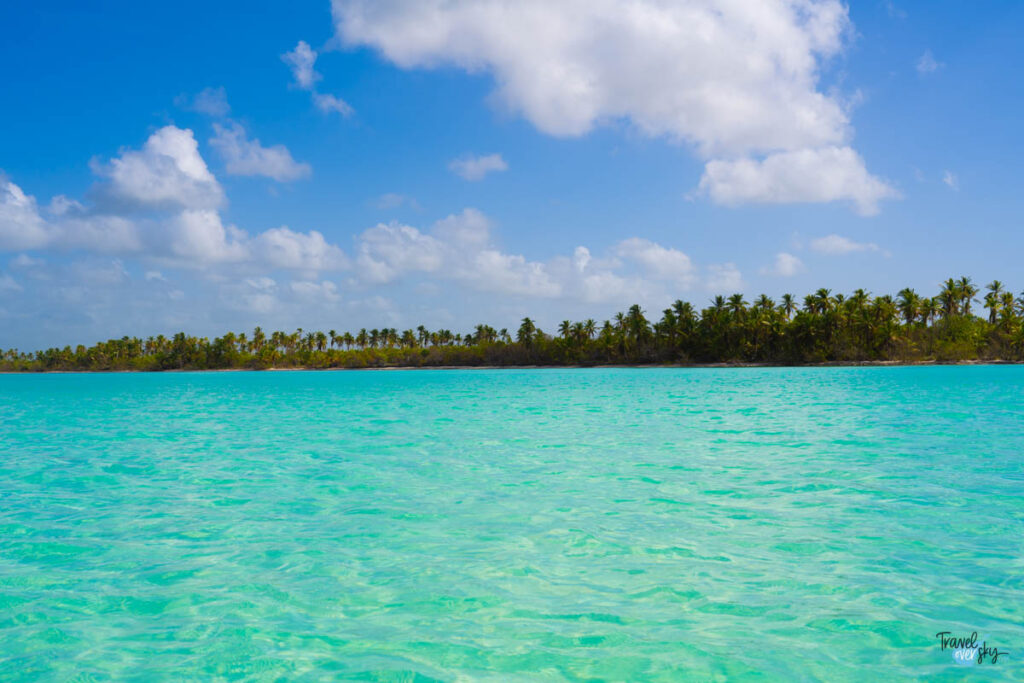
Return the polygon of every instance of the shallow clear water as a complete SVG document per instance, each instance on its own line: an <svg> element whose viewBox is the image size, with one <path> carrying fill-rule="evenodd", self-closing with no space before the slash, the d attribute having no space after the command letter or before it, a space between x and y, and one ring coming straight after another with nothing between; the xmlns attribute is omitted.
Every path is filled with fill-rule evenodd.
<svg viewBox="0 0 1024 683"><path fill-rule="evenodd" d="M1024 366L896 368L502 370L0 376L0 679L189 679L574 680L757 680L1018 679L1024 674ZM1011 655L966 669L934 637L938 631L978 635Z"/></svg>

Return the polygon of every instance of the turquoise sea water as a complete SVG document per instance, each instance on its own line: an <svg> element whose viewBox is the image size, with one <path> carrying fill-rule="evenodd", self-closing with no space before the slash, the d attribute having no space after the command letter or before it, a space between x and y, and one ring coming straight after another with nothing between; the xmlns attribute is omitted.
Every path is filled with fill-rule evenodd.
<svg viewBox="0 0 1024 683"><path fill-rule="evenodd" d="M1021 680L1024 670L1024 367L506 370L0 376L0 680L561 680ZM934 635L972 633L1010 655L972 667L959 666Z"/></svg>

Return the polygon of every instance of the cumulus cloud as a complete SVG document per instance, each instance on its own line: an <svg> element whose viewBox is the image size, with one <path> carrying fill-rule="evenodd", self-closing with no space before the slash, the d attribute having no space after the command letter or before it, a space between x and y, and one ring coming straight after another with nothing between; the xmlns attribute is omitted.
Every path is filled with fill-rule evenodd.
<svg viewBox="0 0 1024 683"><path fill-rule="evenodd" d="M791 277L798 274L804 270L804 265L800 259L794 255L782 252L777 254L772 265L761 269L761 274L780 277Z"/></svg>
<svg viewBox="0 0 1024 683"><path fill-rule="evenodd" d="M180 268L206 268L212 265L234 265L246 269L287 269L311 273L348 268L347 258L338 246L328 243L320 232L297 232L285 227L271 229L253 236L236 226L224 223L218 208L224 198L219 184L203 160L191 131L168 126L153 133L140 150L126 149L108 163L94 162L93 169L102 178L94 193L102 200L94 208L60 194L53 199L45 212L41 212L35 199L7 179L0 184L0 250L58 249L127 254ZM236 172L257 173L286 180L302 172L284 148L263 148L258 140L248 141L240 127L216 127L218 144Z"/></svg>
<svg viewBox="0 0 1024 683"><path fill-rule="evenodd" d="M603 257L596 258L585 245L577 247L570 256L557 256L546 261L532 261L524 255L504 252L493 243L491 221L478 210L470 208L435 222L427 232L399 223L379 224L358 236L356 269L362 282L381 285L405 278L426 276L436 280L452 280L466 284L473 290L517 296L573 300L593 303L672 298L700 284L702 272L683 251L640 238L626 239L611 247ZM708 267L707 283L724 282L731 285L740 282L738 271L730 265Z"/></svg>
<svg viewBox="0 0 1024 683"><path fill-rule="evenodd" d="M483 179L488 173L508 170L508 165L499 153L483 156L477 156L469 155L452 160L448 166L449 170L468 181L478 181Z"/></svg>
<svg viewBox="0 0 1024 683"><path fill-rule="evenodd" d="M273 267L307 271L334 271L346 269L349 264L344 252L337 246L329 243L320 232L314 231L307 233L296 232L284 227L264 231L253 240L253 249L263 262Z"/></svg>
<svg viewBox="0 0 1024 683"><path fill-rule="evenodd" d="M224 226L218 213L212 210L190 210L183 211L166 222L163 235L168 241L170 253L191 264L202 265L209 263L242 261L248 257L248 250L243 242L247 236L236 228Z"/></svg>
<svg viewBox="0 0 1024 683"><path fill-rule="evenodd" d="M264 148L258 139L248 139L245 129L235 121L225 126L214 124L215 136L209 141L225 161L227 172L232 175L253 176L265 176L281 182L287 182L311 176L312 169L309 164L296 162L287 148L279 144Z"/></svg>
<svg viewBox="0 0 1024 683"><path fill-rule="evenodd" d="M862 216L877 214L879 201L900 196L896 191L868 173L860 156L850 147L826 147L773 154L762 160L713 161L708 163L698 189L718 203L729 205L752 203L827 202L841 200L851 202Z"/></svg>
<svg viewBox="0 0 1024 683"><path fill-rule="evenodd" d="M105 164L93 163L94 172L108 181L101 189L101 193L127 204L150 208L172 207L199 208L215 208L224 201L223 191L200 154L193 132L170 125L162 128L151 135L140 150L123 150L120 156Z"/></svg>
<svg viewBox="0 0 1024 683"><path fill-rule="evenodd" d="M318 53L312 49L309 44L304 41L300 40L294 49L282 55L282 59L291 69L295 86L305 90L311 90L321 77L314 68Z"/></svg>
<svg viewBox="0 0 1024 683"><path fill-rule="evenodd" d="M693 285L696 278L696 269L688 255L676 249L664 247L648 240L640 238L630 238L620 243L616 248L615 253L618 257L630 260L640 265L649 273L660 279L678 284L681 288L688 289Z"/></svg>
<svg viewBox="0 0 1024 683"><path fill-rule="evenodd" d="M16 184L0 176L0 249L9 250L33 249L46 245L52 238L51 232L40 214L34 197L29 196Z"/></svg>
<svg viewBox="0 0 1024 683"><path fill-rule="evenodd" d="M814 251L825 254L836 255L870 251L875 252L881 251L880 247L876 244L872 243L860 243L843 236L836 234L830 234L830 235L812 240L809 247Z"/></svg>
<svg viewBox="0 0 1024 683"><path fill-rule="evenodd" d="M491 74L497 86L493 98L552 136L580 136L603 124L621 120L650 136L661 136L692 146L702 159L727 163L802 150L825 150L847 146L852 133L842 97L817 90L821 64L841 52L851 27L846 6L839 0L777 0L755 3L726 0L569 0L555 3L544 0L333 0L332 7L338 35L345 45L371 47L401 68L434 68L451 65L470 72ZM836 190L806 190L779 196L778 201L832 201ZM731 193L732 203L757 199L754 192L738 188ZM885 184L867 174L858 158L860 172L876 185ZM816 177L801 178L802 187L813 187Z"/></svg>
<svg viewBox="0 0 1024 683"><path fill-rule="evenodd" d="M743 289L743 282L741 273L733 262L723 264L714 264L707 267L708 273L706 277L706 289L719 294L726 292L735 292Z"/></svg>
<svg viewBox="0 0 1024 683"><path fill-rule="evenodd" d="M175 100L175 104L181 108L219 118L227 116L230 112L230 108L224 87L208 87L193 96L185 95L179 95Z"/></svg>
<svg viewBox="0 0 1024 683"><path fill-rule="evenodd" d="M388 282L406 273L415 271L432 272L439 270L443 262L442 244L432 236L421 233L417 228L397 223L380 224L363 232L359 239L357 265L362 277L371 283L383 283Z"/></svg>

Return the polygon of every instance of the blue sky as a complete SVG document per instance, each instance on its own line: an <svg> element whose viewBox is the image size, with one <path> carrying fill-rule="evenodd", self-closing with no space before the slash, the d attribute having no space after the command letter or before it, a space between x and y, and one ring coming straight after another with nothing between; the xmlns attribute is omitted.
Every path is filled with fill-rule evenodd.
<svg viewBox="0 0 1024 683"><path fill-rule="evenodd" d="M605 318L637 301L653 315L677 297L703 306L713 294L805 293L821 287L893 292L906 285L931 294L943 278L967 274L984 283L996 277L1019 289L1022 130L1021 3L777 0L439 2L327 0L300 3L96 2L7 3L0 8L3 98L0 125L0 346L25 349L178 331L214 336L226 330L429 326L465 331L478 321L511 328L527 313L551 330L562 318Z"/></svg>

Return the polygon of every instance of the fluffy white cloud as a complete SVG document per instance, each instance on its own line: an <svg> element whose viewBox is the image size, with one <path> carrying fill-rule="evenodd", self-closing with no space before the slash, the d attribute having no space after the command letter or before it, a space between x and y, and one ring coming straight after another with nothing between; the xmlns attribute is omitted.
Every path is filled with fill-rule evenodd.
<svg viewBox="0 0 1024 683"><path fill-rule="evenodd" d="M322 113L337 113L345 117L347 117L354 113L354 109L344 100L331 94L313 93L312 97L315 105Z"/></svg>
<svg viewBox="0 0 1024 683"><path fill-rule="evenodd" d="M248 250L244 244L245 234L235 228L224 226L218 213L212 210L190 210L181 212L165 223L163 234L171 254L182 259L188 264L203 265L210 263L242 261L248 257Z"/></svg>
<svg viewBox="0 0 1024 683"><path fill-rule="evenodd" d="M218 118L227 116L230 112L230 108L224 87L208 87L193 96L181 95L176 98L175 102L179 107Z"/></svg>
<svg viewBox="0 0 1024 683"><path fill-rule="evenodd" d="M761 269L761 274L782 277L791 277L798 274L804 270L804 265L800 259L794 255L782 252L777 254L772 265Z"/></svg>
<svg viewBox="0 0 1024 683"><path fill-rule="evenodd" d="M293 293L304 299L316 302L333 301L337 301L340 297L336 284L327 280L319 282L311 281L294 281L290 283L289 287Z"/></svg>
<svg viewBox="0 0 1024 683"><path fill-rule="evenodd" d="M397 223L380 224L362 233L357 240L357 275L363 283L379 285L417 276L437 281L453 280L468 285L468 290L502 293L510 296L548 298L599 303L673 298L701 283L700 271L685 252L639 238L631 238L614 245L603 258L595 258L587 247L578 246L570 256L558 256L547 261L532 261L523 255L503 252L491 242L491 220L476 209L469 208L434 223L428 232ZM730 264L708 268L708 282L720 282L739 289L739 272Z"/></svg>
<svg viewBox="0 0 1024 683"><path fill-rule="evenodd" d="M264 148L258 139L248 139L244 128L236 122L231 122L225 126L214 124L215 136L209 141L225 161L228 174L247 176L265 176L281 182L287 182L307 177L313 172L309 164L296 162L287 148L279 144Z"/></svg>
<svg viewBox="0 0 1024 683"><path fill-rule="evenodd" d="M282 60L291 68L296 87L306 90L311 90L317 81L322 77L315 71L314 67L318 54L304 41L300 40L293 50L282 55Z"/></svg>
<svg viewBox="0 0 1024 683"><path fill-rule="evenodd" d="M107 164L93 163L94 172L108 180L100 191L108 196L127 203L147 207L215 208L223 202L223 191L200 154L192 130L166 126L153 133L140 150L126 150Z"/></svg>
<svg viewBox="0 0 1024 683"><path fill-rule="evenodd" d="M508 165L499 153L483 156L468 155L451 161L448 166L451 171L468 181L478 181L483 179L488 173L508 170Z"/></svg>
<svg viewBox="0 0 1024 683"><path fill-rule="evenodd" d="M959 182L958 178L954 173L949 170L945 170L943 177L943 183L951 189L955 191L959 191Z"/></svg>
<svg viewBox="0 0 1024 683"><path fill-rule="evenodd" d="M818 149L806 149L773 154L763 160L711 161L707 165L698 189L720 204L733 205L750 202L761 203L826 202L841 200L852 202L861 215L877 214L879 200L900 196L896 191L868 173L860 156L850 147L827 147Z"/></svg>
<svg viewBox="0 0 1024 683"><path fill-rule="evenodd" d="M486 249L475 254L468 267L461 271L463 277L476 283L482 290L537 297L555 297L562 293L563 287L552 278L548 268L542 263L528 261L524 256L506 254L494 249Z"/></svg>
<svg viewBox="0 0 1024 683"><path fill-rule="evenodd" d="M432 232L440 238L458 248L471 247L479 247L489 243L492 224L489 218L477 209L470 207L457 214L453 214L435 223Z"/></svg>
<svg viewBox="0 0 1024 683"><path fill-rule="evenodd" d="M388 282L408 272L433 272L440 269L444 260L442 244L434 237L422 233L414 227L394 223L377 225L360 234L358 251L357 264L361 277L372 283L383 283Z"/></svg>
<svg viewBox="0 0 1024 683"><path fill-rule="evenodd" d="M401 67L430 67L451 64L473 71L489 71L496 77L498 97L544 131L556 135L581 135L603 120L626 117L647 133L690 140L710 154L834 144L844 137L847 120L839 103L815 91L817 58L838 53L848 22L846 8L837 0L770 0L758 3L716 0L663 1L655 0L567 0L555 3L544 0L334 0L333 9L340 37L349 45L370 45Z"/></svg>
<svg viewBox="0 0 1024 683"><path fill-rule="evenodd" d="M730 163L804 149L820 156L848 144L852 133L841 96L818 92L820 64L840 52L851 29L846 6L839 0L680 0L672 3L664 0L464 0L333 0L332 7L338 35L346 45L372 47L401 68L434 68L448 65L493 75L496 85L495 99L528 119L543 132L559 136L579 136L606 122L627 121L645 134L691 144L702 158ZM791 175L803 169L808 175L798 180L802 191L775 194L773 201L830 201L837 198L835 189L815 187L814 168L790 168ZM735 176L729 202L759 201L760 193L737 185L745 176ZM871 196L889 197L883 182L868 175L858 157L858 170L874 188ZM777 170L777 162L763 166L763 175Z"/></svg>
<svg viewBox="0 0 1024 683"><path fill-rule="evenodd" d="M734 292L742 290L744 285L741 274L735 264L729 263L724 264L714 264L707 267L708 274L706 280L705 288L717 294L721 294L727 292Z"/></svg>
<svg viewBox="0 0 1024 683"><path fill-rule="evenodd" d="M809 247L814 251L821 253L833 255L840 255L859 252L870 251L877 252L881 250L877 244L871 243L860 243L843 236L836 234L830 234L830 235L812 240Z"/></svg>
<svg viewBox="0 0 1024 683"><path fill-rule="evenodd" d="M613 252L619 257L633 261L641 266L649 273L660 279L677 284L684 289L689 289L693 284L696 278L696 269L688 255L676 249L664 247L648 240L639 238L630 238L620 243Z"/></svg>
<svg viewBox="0 0 1024 683"><path fill-rule="evenodd" d="M48 244L52 237L51 232L40 214L34 197L25 194L21 188L12 182L0 177L0 249L9 250L34 249Z"/></svg>
<svg viewBox="0 0 1024 683"><path fill-rule="evenodd" d="M140 150L125 150L108 164L94 163L94 168L105 180L95 189L101 205L91 208L62 195L55 196L44 213L39 210L36 200L12 182L4 180L0 187L0 250L14 251L49 248L127 254L180 268L204 268L219 264L248 269L287 269L310 273L347 269L348 261L340 247L329 243L320 232L301 233L285 227L271 229L254 236L232 225L225 225L216 206L222 199L221 188L201 157L191 131L168 126L154 133ZM263 148L258 141L247 141L241 128L215 126L220 144L236 171L259 172L284 179L295 175L297 166L284 148ZM140 216L138 208L148 209Z"/></svg>
<svg viewBox="0 0 1024 683"><path fill-rule="evenodd" d="M334 271L348 268L348 259L340 248L327 242L323 235L316 231L305 233L296 232L284 227L264 231L253 240L253 249L262 262L272 267L308 271Z"/></svg>

